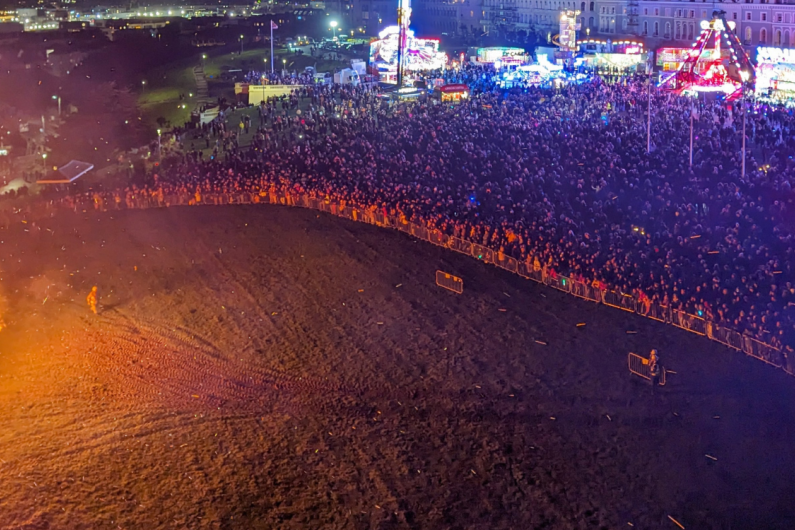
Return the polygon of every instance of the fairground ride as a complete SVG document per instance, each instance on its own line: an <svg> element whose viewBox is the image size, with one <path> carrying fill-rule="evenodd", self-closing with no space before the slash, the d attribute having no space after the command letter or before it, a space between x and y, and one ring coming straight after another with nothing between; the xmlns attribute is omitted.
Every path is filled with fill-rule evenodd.
<svg viewBox="0 0 795 530"><path fill-rule="evenodd" d="M680 93L717 93L730 102L742 96L744 86L753 85L755 77L755 69L734 30L735 26L733 21L726 21L724 11L714 11L712 19L701 23L702 30L688 55L676 71L661 81L659 86Z"/></svg>
<svg viewBox="0 0 795 530"><path fill-rule="evenodd" d="M439 50L439 39L418 39L409 27L411 13L410 0L400 0L398 11L398 25L386 27L379 34L379 39L371 42L370 47L370 66L377 70L382 82L395 83L401 88L404 84L404 77L406 72L415 72L437 70L444 68L447 63L447 55Z"/></svg>

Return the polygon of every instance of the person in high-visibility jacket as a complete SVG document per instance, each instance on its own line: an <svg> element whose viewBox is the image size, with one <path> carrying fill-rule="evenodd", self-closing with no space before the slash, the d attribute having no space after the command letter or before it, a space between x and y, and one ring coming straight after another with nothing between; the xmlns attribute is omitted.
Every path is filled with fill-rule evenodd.
<svg viewBox="0 0 795 530"><path fill-rule="evenodd" d="M86 299L86 300L91 311L95 314L97 314L97 286L93 286L91 290Z"/></svg>
<svg viewBox="0 0 795 530"><path fill-rule="evenodd" d="M659 361L658 353L656 349L652 349L650 354L649 363L650 373L652 385L654 388L659 382L661 367Z"/></svg>

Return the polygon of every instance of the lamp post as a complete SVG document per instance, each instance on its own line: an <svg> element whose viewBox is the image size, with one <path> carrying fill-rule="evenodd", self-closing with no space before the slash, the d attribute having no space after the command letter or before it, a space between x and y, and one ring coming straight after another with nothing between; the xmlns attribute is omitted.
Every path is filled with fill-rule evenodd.
<svg viewBox="0 0 795 530"><path fill-rule="evenodd" d="M145 93L146 81L147 80L143 80L141 81L142 87L142 93Z"/></svg>
<svg viewBox="0 0 795 530"><path fill-rule="evenodd" d="M333 31L333 41L335 41L337 40L336 35L336 29L338 25L338 22L333 20L329 23L329 24Z"/></svg>
<svg viewBox="0 0 795 530"><path fill-rule="evenodd" d="M746 116L747 112L746 101L746 84L751 75L745 70L741 70L740 74L742 81L742 100L743 116L742 139L742 164L741 175L743 179L746 174Z"/></svg>
<svg viewBox="0 0 795 530"><path fill-rule="evenodd" d="M240 36L240 40L241 48L240 53L242 56L243 52L244 40L244 35L241 34Z"/></svg>
<svg viewBox="0 0 795 530"><path fill-rule="evenodd" d="M158 160L161 159L161 133L162 133L161 129L158 128L157 130L158 140Z"/></svg>
<svg viewBox="0 0 795 530"><path fill-rule="evenodd" d="M285 75L286 69L286 59L283 59L283 75Z"/></svg>
<svg viewBox="0 0 795 530"><path fill-rule="evenodd" d="M694 118L694 113L693 102L691 102L690 117L690 133L689 156L689 167L692 168L693 158L693 140Z"/></svg>
<svg viewBox="0 0 795 530"><path fill-rule="evenodd" d="M53 100L57 100L58 108L58 115L61 116L61 97L56 95L53 95L52 98Z"/></svg>
<svg viewBox="0 0 795 530"><path fill-rule="evenodd" d="M204 68L207 57L207 55L206 54L202 54L201 59L202 57L202 68Z"/></svg>
<svg viewBox="0 0 795 530"><path fill-rule="evenodd" d="M651 103L651 94L652 72L647 63L648 88L647 89L647 153L650 153L650 141L651 119L650 115Z"/></svg>

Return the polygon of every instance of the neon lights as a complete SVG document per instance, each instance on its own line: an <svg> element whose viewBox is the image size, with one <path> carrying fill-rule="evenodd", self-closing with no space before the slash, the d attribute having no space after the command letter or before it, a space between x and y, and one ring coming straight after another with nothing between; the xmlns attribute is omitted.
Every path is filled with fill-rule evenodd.
<svg viewBox="0 0 795 530"><path fill-rule="evenodd" d="M403 68L408 71L422 71L440 69L446 66L448 59L445 53L439 51L439 39L427 39L415 38L413 30L406 29L406 37L405 54ZM396 73L400 28L399 26L390 26L379 32L379 39L370 43L370 63L382 74Z"/></svg>
<svg viewBox="0 0 795 530"><path fill-rule="evenodd" d="M755 90L757 98L772 102L781 103L791 106L795 103L795 50L769 47L759 47L757 51L757 76Z"/></svg>

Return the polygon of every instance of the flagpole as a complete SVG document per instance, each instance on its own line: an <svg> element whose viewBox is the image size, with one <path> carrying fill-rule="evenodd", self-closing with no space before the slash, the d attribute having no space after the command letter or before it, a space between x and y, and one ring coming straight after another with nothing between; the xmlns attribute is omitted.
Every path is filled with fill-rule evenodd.
<svg viewBox="0 0 795 530"><path fill-rule="evenodd" d="M651 103L651 94L652 72L652 67L650 61L652 56L647 56L647 63L646 67L648 79L647 98L647 153L650 153L650 139L651 119L650 115ZM647 52L650 54L653 52Z"/></svg>
<svg viewBox="0 0 795 530"><path fill-rule="evenodd" d="M271 58L271 72L273 75L274 71L274 52L273 31L273 22L271 19L270 24L270 36Z"/></svg>

